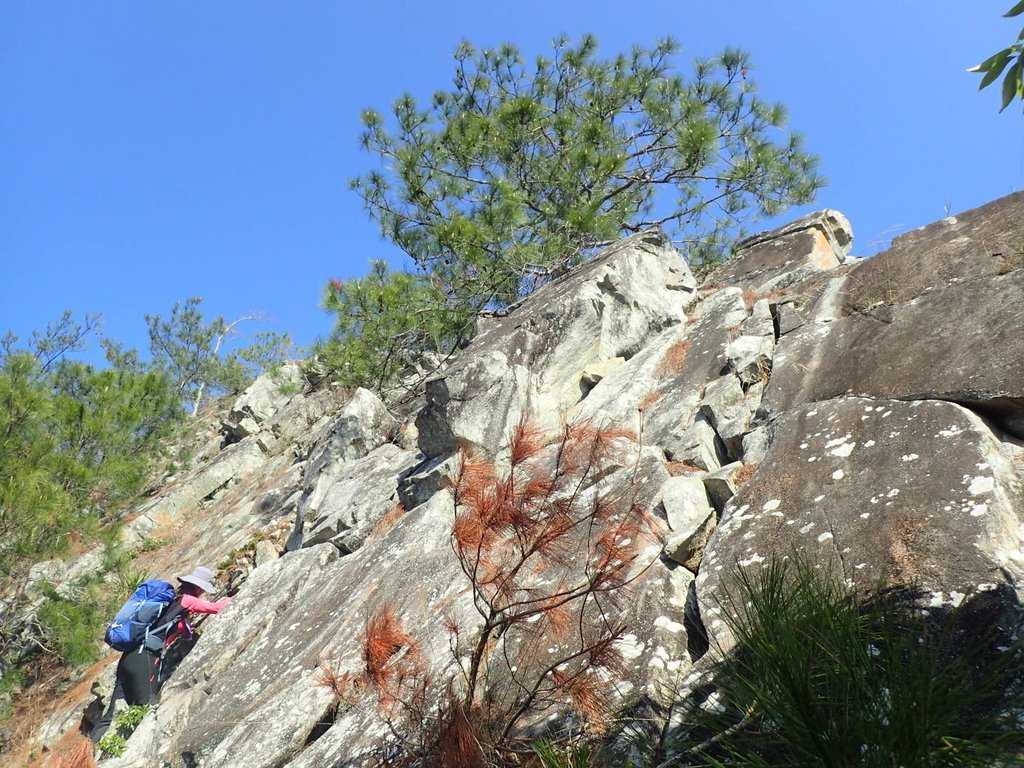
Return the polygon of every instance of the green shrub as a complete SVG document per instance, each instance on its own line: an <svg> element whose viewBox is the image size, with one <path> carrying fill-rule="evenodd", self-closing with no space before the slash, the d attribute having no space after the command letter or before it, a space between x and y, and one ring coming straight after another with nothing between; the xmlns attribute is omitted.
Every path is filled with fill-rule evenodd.
<svg viewBox="0 0 1024 768"><path fill-rule="evenodd" d="M1007 594L981 593L957 608L921 609L920 593L913 589L877 589L866 595L848 588L805 562L785 560L767 564L758 572L741 571L726 614L738 644L719 663L701 706L694 706L690 726L674 732L676 758L671 765L768 767L861 766L867 768L901 766L986 766L1019 764L1024 738L1018 719L1024 708L1020 677L1020 644L1012 641L1013 629L1004 624Z"/></svg>
<svg viewBox="0 0 1024 768"><path fill-rule="evenodd" d="M124 601L145 577L125 567L117 572L117 584L113 588L102 575L93 576L77 583L69 594L61 595L51 588L44 589L47 600L39 609L37 616L42 635L42 646L70 666L84 666L98 659L102 650L101 641L105 625Z"/></svg>
<svg viewBox="0 0 1024 768"><path fill-rule="evenodd" d="M120 757L127 750L127 740L117 732L108 732L98 741L97 746L105 756Z"/></svg>
<svg viewBox="0 0 1024 768"><path fill-rule="evenodd" d="M578 742L562 743L550 740L543 740L532 744L532 750L539 760L540 768L591 768L596 754L595 746L587 742Z"/></svg>
<svg viewBox="0 0 1024 768"><path fill-rule="evenodd" d="M64 597L51 590L47 590L47 600L38 611L37 617L42 633L43 646L54 654L63 662L71 666L84 666L99 658L99 641L102 636L104 624L109 618L96 587L87 587L74 597Z"/></svg>
<svg viewBox="0 0 1024 768"><path fill-rule="evenodd" d="M118 713L113 722L113 728L104 735L96 745L105 756L119 757L127 750L127 740L132 734L150 710L150 705L135 705L130 706Z"/></svg>

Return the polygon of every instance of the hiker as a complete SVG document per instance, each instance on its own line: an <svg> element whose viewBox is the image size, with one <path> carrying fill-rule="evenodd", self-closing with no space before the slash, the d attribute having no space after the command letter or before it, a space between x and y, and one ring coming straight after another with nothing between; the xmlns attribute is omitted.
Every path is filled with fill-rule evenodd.
<svg viewBox="0 0 1024 768"><path fill-rule="evenodd" d="M168 673L166 653L178 640L182 643L192 640L192 629L189 622L190 614L217 614L231 601L232 597L225 597L215 602L204 600L202 595L216 591L211 582L215 575L210 569L200 566L187 575L176 577L179 584L173 598L154 623L153 627L167 627L164 639L149 634L146 641L137 648L123 652L117 666L115 684L108 707L90 733L91 740L95 743L101 739L112 723L118 699L124 699L128 705L146 705L156 703L161 686Z"/></svg>

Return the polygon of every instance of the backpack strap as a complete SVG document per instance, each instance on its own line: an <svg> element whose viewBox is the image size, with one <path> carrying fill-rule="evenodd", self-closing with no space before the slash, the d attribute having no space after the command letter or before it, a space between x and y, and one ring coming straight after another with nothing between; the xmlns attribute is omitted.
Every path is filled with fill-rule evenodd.
<svg viewBox="0 0 1024 768"><path fill-rule="evenodd" d="M184 623L188 632L191 628L188 622L188 612L181 604L182 596L179 595L170 603L157 620L154 627L147 631L147 639L151 636L155 639L159 638L160 643L157 667L157 679L161 684L164 679L164 660L172 644L167 643L167 637L179 623Z"/></svg>
<svg viewBox="0 0 1024 768"><path fill-rule="evenodd" d="M181 604L181 596L177 596L161 613L155 622L146 628L145 635L139 649L140 653L144 648L155 653L159 651L162 660L165 651L166 639L171 631L183 620L187 623L187 612Z"/></svg>

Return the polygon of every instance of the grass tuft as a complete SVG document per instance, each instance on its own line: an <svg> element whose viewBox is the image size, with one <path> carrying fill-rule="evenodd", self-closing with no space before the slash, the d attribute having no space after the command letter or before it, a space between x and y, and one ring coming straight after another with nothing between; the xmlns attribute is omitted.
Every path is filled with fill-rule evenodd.
<svg viewBox="0 0 1024 768"><path fill-rule="evenodd" d="M981 593L959 607L922 610L919 591L911 587L855 592L807 562L792 559L769 562L762 570L740 571L737 590L727 606L728 624L738 643L718 664L711 686L693 709L690 724L673 733L675 757L662 765L772 767L859 766L867 768L1019 765L1024 737L1019 725L1024 703L1020 672L1021 648L1005 618L1009 591Z"/></svg>

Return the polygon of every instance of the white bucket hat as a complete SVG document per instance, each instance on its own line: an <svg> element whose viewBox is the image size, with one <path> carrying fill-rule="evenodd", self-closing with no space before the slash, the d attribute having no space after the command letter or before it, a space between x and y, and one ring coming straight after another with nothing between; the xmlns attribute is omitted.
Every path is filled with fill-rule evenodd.
<svg viewBox="0 0 1024 768"><path fill-rule="evenodd" d="M215 577L215 573L210 569L202 566L198 566L188 575L176 577L179 582L191 584L197 586L207 593L214 593L216 590L211 582Z"/></svg>

